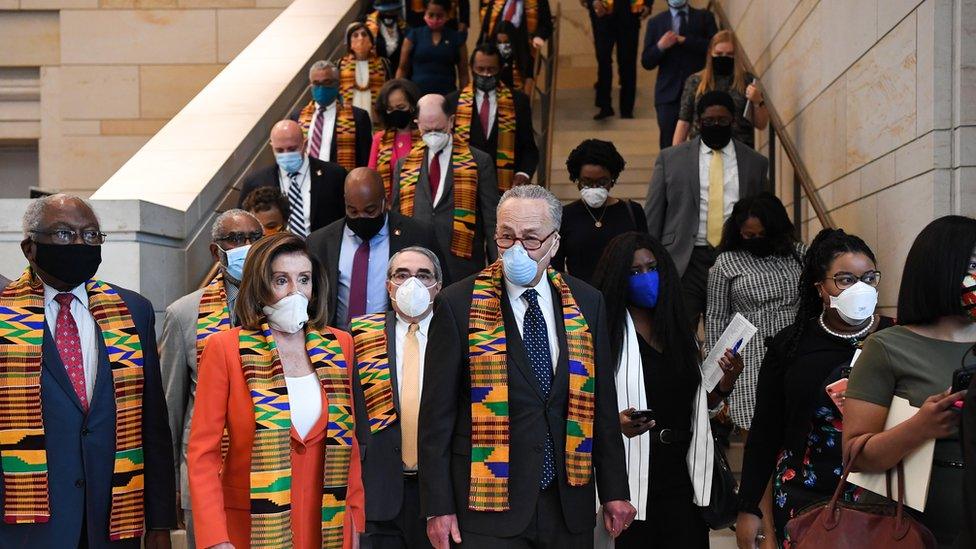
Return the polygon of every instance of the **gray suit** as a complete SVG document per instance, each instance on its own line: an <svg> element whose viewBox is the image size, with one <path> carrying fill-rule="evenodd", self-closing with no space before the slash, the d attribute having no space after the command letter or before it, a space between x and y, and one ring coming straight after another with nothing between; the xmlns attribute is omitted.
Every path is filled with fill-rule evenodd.
<svg viewBox="0 0 976 549"><path fill-rule="evenodd" d="M428 158L429 152L425 152L415 192L413 217L432 226L439 246L446 256L447 268L452 280L460 280L478 272L497 258L497 250L493 241L497 206L500 197L497 186L494 160L481 150L470 148L478 170L476 218L472 258L468 259L461 258L450 253L453 229L454 195L453 170L449 170L444 178L444 189L441 198L436 207L432 206L432 198L428 175ZM401 158L394 171L392 190L392 210L400 212L399 179L406 158Z"/></svg>

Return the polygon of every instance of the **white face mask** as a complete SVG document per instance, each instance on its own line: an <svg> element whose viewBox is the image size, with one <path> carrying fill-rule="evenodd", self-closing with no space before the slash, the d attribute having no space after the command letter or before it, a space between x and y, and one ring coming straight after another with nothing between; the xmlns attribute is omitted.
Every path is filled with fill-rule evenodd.
<svg viewBox="0 0 976 549"><path fill-rule="evenodd" d="M302 329L308 320L308 300L302 293L293 293L273 304L264 306L263 311L267 318L272 329L285 333L292 334Z"/></svg>
<svg viewBox="0 0 976 549"><path fill-rule="evenodd" d="M431 304L430 293L420 280L415 277L411 277L397 288L393 300L397 308L402 315L409 318L421 318L429 309Z"/></svg>
<svg viewBox="0 0 976 549"><path fill-rule="evenodd" d="M432 153L439 152L445 148L450 138L450 134L442 131L430 131L422 134L422 139Z"/></svg>
<svg viewBox="0 0 976 549"><path fill-rule="evenodd" d="M878 301L878 293L876 289L862 281L859 281L850 287L842 291L839 296L830 296L830 306L837 310L839 316L847 323L853 326L857 326L873 315Z"/></svg>
<svg viewBox="0 0 976 549"><path fill-rule="evenodd" d="M609 194L609 190L603 187L586 187L580 190L580 194L583 201L586 205L592 208L598 208L604 206Z"/></svg>

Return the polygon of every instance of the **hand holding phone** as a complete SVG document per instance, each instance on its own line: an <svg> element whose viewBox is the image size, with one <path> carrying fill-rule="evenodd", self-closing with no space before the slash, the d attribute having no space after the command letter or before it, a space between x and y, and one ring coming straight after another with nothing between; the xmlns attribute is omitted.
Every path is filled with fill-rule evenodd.
<svg viewBox="0 0 976 549"><path fill-rule="evenodd" d="M832 401L839 411L843 414L845 396L849 379L845 377L826 386L825 390Z"/></svg>
<svg viewBox="0 0 976 549"><path fill-rule="evenodd" d="M962 367L954 371L953 376L950 394L956 393L967 390L970 386L975 370L971 368ZM960 400L954 403L954 407L960 411L963 407L963 400Z"/></svg>

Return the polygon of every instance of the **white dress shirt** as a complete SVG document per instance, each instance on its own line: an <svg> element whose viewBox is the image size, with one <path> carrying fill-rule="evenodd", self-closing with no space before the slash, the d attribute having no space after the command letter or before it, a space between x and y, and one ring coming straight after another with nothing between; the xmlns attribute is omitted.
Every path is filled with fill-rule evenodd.
<svg viewBox="0 0 976 549"><path fill-rule="evenodd" d="M384 39L386 51L386 56L388 57L393 55L399 45L399 32L396 25L390 26L389 27L380 22L379 27L380 34Z"/></svg>
<svg viewBox="0 0 976 549"><path fill-rule="evenodd" d="M733 206L739 199L739 183L734 141L730 141L721 151L715 151L702 142L700 144L699 157L700 203L699 224L695 242L695 246L707 246L707 228L709 185L709 169L713 154L722 153L723 161L723 222L730 216Z"/></svg>
<svg viewBox="0 0 976 549"><path fill-rule="evenodd" d="M90 405L99 361L99 347L97 337L102 336L96 322L89 309L89 298L84 284L80 284L69 292L75 296L70 305L70 312L77 326L82 355L87 399ZM45 318L53 340L56 333L57 317L60 311L60 306L55 298L60 292L44 283L44 296Z"/></svg>
<svg viewBox="0 0 976 549"><path fill-rule="evenodd" d="M317 374L313 372L304 376L298 377L285 376L290 412L291 423L299 437L303 440L308 433L320 418L322 411L321 385Z"/></svg>
<svg viewBox="0 0 976 549"><path fill-rule="evenodd" d="M398 398L402 395L403 379L403 359L405 340L410 324L397 314L396 316L395 335L395 341L397 392ZM422 395L423 383L423 377L425 361L425 352L428 339L428 332L432 317L432 313L430 310L427 315L418 324L418 329L416 333L418 344L418 373L419 375L418 390Z"/></svg>
<svg viewBox="0 0 976 549"><path fill-rule="evenodd" d="M311 153L312 139L317 120L321 116L325 116L322 126L322 140L317 158L324 161L331 161L331 156L332 142L334 134L336 120L338 99L322 110L317 109L310 122L307 138L307 147L306 152Z"/></svg>
<svg viewBox="0 0 976 549"><path fill-rule="evenodd" d="M556 330L556 322L552 292L548 277L544 274L533 288L539 293L538 302L546 324L553 369L555 370L559 356L559 342ZM520 335L524 337L524 318L527 311L528 304L521 296L528 288L513 284L505 278L505 287Z"/></svg>
<svg viewBox="0 0 976 549"><path fill-rule="evenodd" d="M368 112L372 111L372 105L371 90L368 88L370 80L369 65L369 60L355 60L355 79L357 88L366 88L365 90L353 89L353 106L364 110Z"/></svg>
<svg viewBox="0 0 976 549"><path fill-rule="evenodd" d="M516 7L511 22L515 28L519 28L522 20L524 8L524 0L508 0L504 3L501 15L501 21L504 21L504 16L509 8L509 4L516 2Z"/></svg>
<svg viewBox="0 0 976 549"><path fill-rule="evenodd" d="M497 92L493 90L487 93L489 104L489 114L488 127L482 130L489 136L495 123L497 111ZM475 94L475 102L473 116L480 118L480 109L485 96L485 92L476 89Z"/></svg>
<svg viewBox="0 0 976 549"><path fill-rule="evenodd" d="M307 154L299 171L297 179L300 184L300 190L302 197L302 204L303 208L301 214L305 224L306 234L311 233L311 198L310 163ZM279 177L281 194L287 198L291 182L289 174L279 167ZM296 212L292 211L289 215L296 215Z"/></svg>
<svg viewBox="0 0 976 549"><path fill-rule="evenodd" d="M453 145L453 136L451 136L447 144L441 152L438 158L440 167L440 179L436 194L433 198L432 203L432 207L436 207L439 202L444 195L445 183L448 173L451 168L451 160ZM428 179L430 172L430 165L434 158L434 152L428 149Z"/></svg>

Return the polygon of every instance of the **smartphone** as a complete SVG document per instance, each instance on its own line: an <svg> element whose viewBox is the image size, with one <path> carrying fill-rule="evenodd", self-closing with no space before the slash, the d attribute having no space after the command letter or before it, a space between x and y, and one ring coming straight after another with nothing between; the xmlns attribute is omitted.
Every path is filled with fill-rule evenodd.
<svg viewBox="0 0 976 549"><path fill-rule="evenodd" d="M975 370L971 368L967 368L960 368L954 371L952 381L952 385L950 393L954 393L968 389L972 381L973 375Z"/></svg>
<svg viewBox="0 0 976 549"><path fill-rule="evenodd" d="M844 397L848 384L848 378L845 377L826 386L825 390L832 401L840 412L843 413Z"/></svg>
<svg viewBox="0 0 976 549"><path fill-rule="evenodd" d="M651 409L647 409L645 410L635 410L630 413L629 416L631 420L635 420L642 419L650 421L655 419L655 412Z"/></svg>

